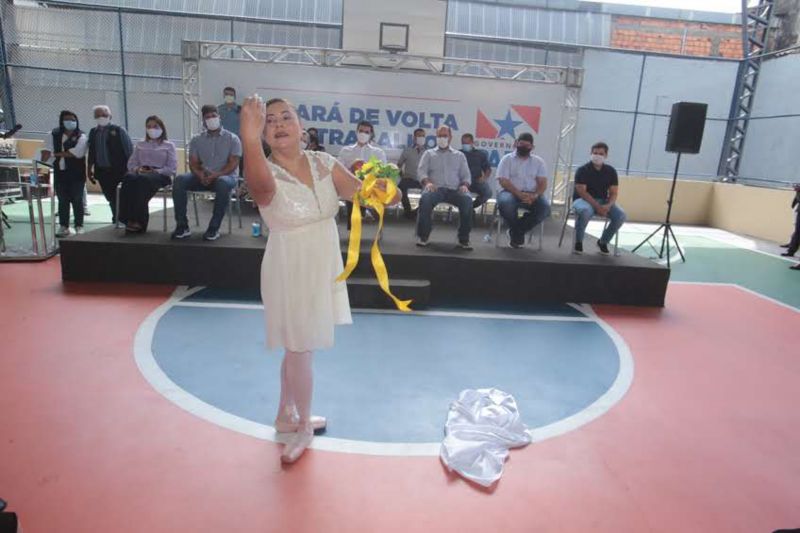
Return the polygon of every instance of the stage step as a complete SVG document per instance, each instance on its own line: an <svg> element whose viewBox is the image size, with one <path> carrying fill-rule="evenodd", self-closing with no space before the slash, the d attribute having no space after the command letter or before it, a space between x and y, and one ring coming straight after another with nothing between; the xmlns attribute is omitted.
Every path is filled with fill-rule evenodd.
<svg viewBox="0 0 800 533"><path fill-rule="evenodd" d="M348 290L351 306L355 308L390 309L396 307L393 301L383 292L375 278L359 277L352 277L347 280ZM390 278L390 287L394 295L403 300L412 299L411 308L417 310L425 308L430 304L430 280Z"/></svg>

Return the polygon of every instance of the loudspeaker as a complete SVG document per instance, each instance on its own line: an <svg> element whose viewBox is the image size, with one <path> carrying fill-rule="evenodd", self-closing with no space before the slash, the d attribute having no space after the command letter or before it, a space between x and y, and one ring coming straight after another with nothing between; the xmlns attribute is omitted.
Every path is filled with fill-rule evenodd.
<svg viewBox="0 0 800 533"><path fill-rule="evenodd" d="M672 105L671 115L666 143L666 151L677 153L696 153L700 151L707 111L707 104L690 102L679 102Z"/></svg>

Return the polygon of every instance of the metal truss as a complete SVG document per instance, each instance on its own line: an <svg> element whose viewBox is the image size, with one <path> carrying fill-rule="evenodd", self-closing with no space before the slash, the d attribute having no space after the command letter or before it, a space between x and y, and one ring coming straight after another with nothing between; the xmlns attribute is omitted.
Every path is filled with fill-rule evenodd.
<svg viewBox="0 0 800 533"><path fill-rule="evenodd" d="M767 51L768 38L773 11L773 0L760 0L756 6L747 8L747 0L742 0L742 23L744 60L740 66L734 98L726 134L726 143L722 154L719 171L726 181L736 181L739 175L741 160L752 110L753 103L763 57Z"/></svg>
<svg viewBox="0 0 800 533"><path fill-rule="evenodd" d="M382 71L411 72L465 78L495 79L525 83L565 85L566 89L562 112L552 194L557 202L566 197L571 170L572 156L577 125L579 100L583 77L583 70L579 68L521 64L377 52L301 47L294 47L222 42L210 42L184 41L182 45L183 69L184 127L187 147L189 139L200 129L199 107L197 101L199 85L199 60L205 59L267 63L311 65L330 68L358 68Z"/></svg>

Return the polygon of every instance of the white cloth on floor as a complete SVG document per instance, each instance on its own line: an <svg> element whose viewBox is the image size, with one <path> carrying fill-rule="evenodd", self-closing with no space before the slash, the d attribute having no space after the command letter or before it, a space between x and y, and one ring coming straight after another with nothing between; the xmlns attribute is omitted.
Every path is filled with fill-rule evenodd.
<svg viewBox="0 0 800 533"><path fill-rule="evenodd" d="M501 477L510 448L523 447L531 442L531 437L521 420L515 399L510 394L494 388L488 389L466 389L461 392L458 399L451 403L445 427L445 437L441 446L440 457L447 468L474 482L486 487L490 486Z"/></svg>

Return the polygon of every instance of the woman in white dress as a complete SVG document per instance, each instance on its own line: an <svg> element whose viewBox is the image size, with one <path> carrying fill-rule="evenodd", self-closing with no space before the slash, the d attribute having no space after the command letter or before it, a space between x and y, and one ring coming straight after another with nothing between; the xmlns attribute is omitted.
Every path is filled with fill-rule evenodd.
<svg viewBox="0 0 800 533"><path fill-rule="evenodd" d="M270 231L261 269L261 292L265 310L268 348L284 347L285 353L281 367L281 389L279 409L275 422L275 431L292 433L280 457L285 462L295 462L311 443L314 429L325 427L325 418L311 415L312 380L312 351L333 347L334 325L352 323L346 284L334 280L344 269L335 217L339 208L339 198L351 198L360 185L359 180L327 153L301 150L301 125L295 109L288 101L275 98L264 103L257 95L246 99L241 111L241 139L243 144L245 177L249 191ZM269 160L263 155L262 135L272 150Z"/></svg>

